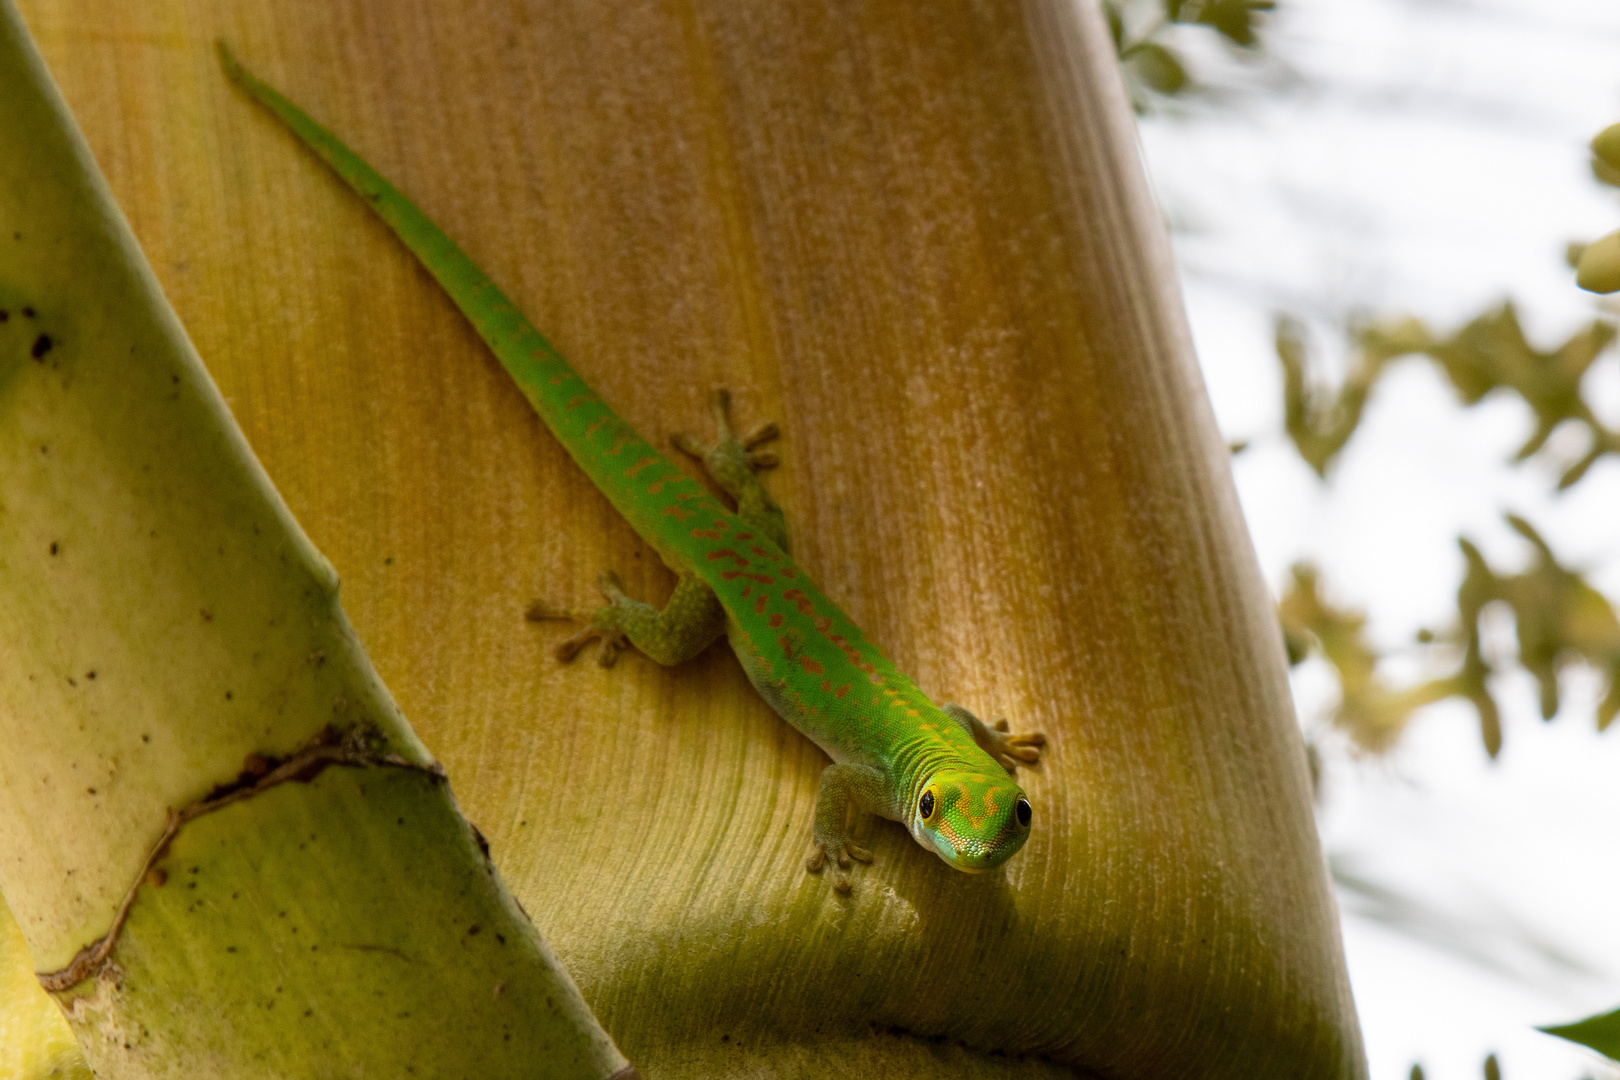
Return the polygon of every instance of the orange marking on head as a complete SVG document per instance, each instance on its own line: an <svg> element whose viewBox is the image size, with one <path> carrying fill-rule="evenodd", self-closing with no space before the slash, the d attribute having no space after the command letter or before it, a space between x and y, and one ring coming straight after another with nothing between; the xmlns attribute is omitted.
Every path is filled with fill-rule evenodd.
<svg viewBox="0 0 1620 1080"><path fill-rule="evenodd" d="M691 535L697 538L711 540L717 540L721 538L718 532L706 529L695 529L691 531ZM709 552L708 558L711 560L727 556L736 557L741 565L747 565L747 560L728 551Z"/></svg>
<svg viewBox="0 0 1620 1080"><path fill-rule="evenodd" d="M894 688L888 688L883 691L884 694L891 697L896 697L900 691Z"/></svg>
<svg viewBox="0 0 1620 1080"><path fill-rule="evenodd" d="M920 715L919 711L915 709L909 709L907 714L914 717Z"/></svg>
<svg viewBox="0 0 1620 1080"><path fill-rule="evenodd" d="M657 464L660 458L654 457L648 457L640 460L626 470L625 475L632 478L640 471L651 465Z"/></svg>
<svg viewBox="0 0 1620 1080"><path fill-rule="evenodd" d="M841 699L846 696L850 689L850 685L840 685L834 692L834 696Z"/></svg>
<svg viewBox="0 0 1620 1080"><path fill-rule="evenodd" d="M812 675L824 674L824 669L821 664L808 656L801 655L799 658L800 665L806 672Z"/></svg>
<svg viewBox="0 0 1620 1080"><path fill-rule="evenodd" d="M768 596L762 592L756 602L755 608L756 614L763 614L767 605L768 600ZM773 621L773 628L776 625Z"/></svg>
<svg viewBox="0 0 1620 1080"><path fill-rule="evenodd" d="M769 624L771 628L778 628L783 624L784 616L780 613L773 613L769 618Z"/></svg>
<svg viewBox="0 0 1620 1080"><path fill-rule="evenodd" d="M869 674L869 680L876 685L881 685L884 681L883 677L874 672Z"/></svg>

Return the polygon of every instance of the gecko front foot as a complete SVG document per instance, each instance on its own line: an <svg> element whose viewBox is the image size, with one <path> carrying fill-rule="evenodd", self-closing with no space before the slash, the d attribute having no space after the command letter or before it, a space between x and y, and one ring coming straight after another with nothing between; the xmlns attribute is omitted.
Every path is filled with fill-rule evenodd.
<svg viewBox="0 0 1620 1080"><path fill-rule="evenodd" d="M560 662L570 662L591 640L601 640L597 661L601 667L612 667L627 643L625 632L617 615L618 602L625 598L618 578L609 571L598 576L597 588L608 601L608 606L591 611L555 607L539 600L533 601L525 611L526 620L533 622L557 620L580 622L585 624L578 632L558 644L553 651Z"/></svg>
<svg viewBox="0 0 1620 1080"><path fill-rule="evenodd" d="M848 840L816 841L812 853L806 862L806 869L813 873L819 872L824 865L831 864L833 868L833 882L835 890L841 893L848 893L851 889L849 878L844 872L851 864L851 859L864 863L871 863L873 859L872 853Z"/></svg>
<svg viewBox="0 0 1620 1080"><path fill-rule="evenodd" d="M941 709L974 738L976 744L1010 773L1015 773L1018 763L1031 764L1039 761L1042 749L1047 743L1046 736L1041 732L1011 733L1007 719L997 719L992 727L986 725L967 709L953 703L946 703Z"/></svg>

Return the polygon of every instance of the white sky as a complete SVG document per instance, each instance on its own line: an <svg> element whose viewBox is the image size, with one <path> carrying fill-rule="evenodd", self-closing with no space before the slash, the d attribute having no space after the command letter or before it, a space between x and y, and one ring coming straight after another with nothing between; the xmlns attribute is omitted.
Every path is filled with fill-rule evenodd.
<svg viewBox="0 0 1620 1080"><path fill-rule="evenodd" d="M1267 579L1280 588L1292 561L1309 556L1326 570L1330 596L1370 612L1369 632L1382 647L1405 649L1389 670L1408 677L1432 671L1409 645L1417 628L1448 623L1463 565L1454 538L1470 535L1499 569L1522 566L1525 546L1500 521L1506 509L1530 517L1565 563L1588 569L1611 598L1620 598L1620 462L1608 459L1568 495L1553 495L1554 466L1505 464L1529 430L1528 410L1509 396L1466 410L1427 361L1407 359L1383 378L1363 424L1323 485L1282 436L1280 370L1271 346L1272 314L1280 309L1310 319L1315 350L1336 371L1343 362L1345 321L1359 314L1412 313L1447 331L1502 297L1514 298L1534 344L1550 347L1599 310L1563 263L1564 244L1620 228L1620 199L1589 179L1585 140L1620 115L1620 1L1600 0L1280 0L1263 68L1235 74L1200 30L1181 38L1231 90L1220 99L1143 119L1142 141L1161 203L1174 226L1190 315L1216 413L1228 438L1254 440L1233 467ZM1405 1080L1417 1061L1431 1080L1478 1080L1486 1052L1498 1052L1505 1080L1559 1080L1620 1076L1594 1056L1531 1028L1620 1007L1620 724L1605 737L1594 732L1595 678L1566 677L1564 709L1551 725L1539 721L1531 681L1521 673L1501 681L1506 747L1494 765L1485 758L1471 710L1451 702L1425 712L1393 756L1372 762L1331 753L1319 823L1329 857L1424 907L1430 932L1454 945L1427 944L1356 913L1357 898L1341 892L1348 957L1374 1080ZM1313 729L1333 700L1333 682L1316 662L1295 671L1301 721ZM1590 396L1611 422L1620 421L1620 353L1610 351L1591 372ZM1511 622L1494 628L1495 646L1512 655ZM1585 974L1548 959L1537 942L1585 966ZM1555 435L1553 452L1582 449Z"/></svg>

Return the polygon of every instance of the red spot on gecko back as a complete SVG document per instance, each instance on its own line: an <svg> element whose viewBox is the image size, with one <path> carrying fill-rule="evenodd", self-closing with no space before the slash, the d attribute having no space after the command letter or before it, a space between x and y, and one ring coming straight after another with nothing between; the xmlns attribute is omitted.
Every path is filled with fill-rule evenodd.
<svg viewBox="0 0 1620 1080"><path fill-rule="evenodd" d="M789 578L794 578L795 574L791 567L785 567L781 569L782 576Z"/></svg>
<svg viewBox="0 0 1620 1080"><path fill-rule="evenodd" d="M566 409L571 410L589 402L593 400L595 394L584 394L582 395L577 395L569 400L565 405Z"/></svg>
<svg viewBox="0 0 1620 1080"><path fill-rule="evenodd" d="M695 529L691 531L691 535L696 538L711 540L717 540L721 538L720 533L706 529ZM708 556L710 560L722 557L729 556L738 558L742 565L746 565L747 561L729 551L710 552Z"/></svg>
<svg viewBox="0 0 1620 1080"><path fill-rule="evenodd" d="M746 532L738 532L735 536L736 539L740 541L748 541L754 539L753 534Z"/></svg>
<svg viewBox="0 0 1620 1080"><path fill-rule="evenodd" d="M762 592L756 601L755 608L756 614L763 614L766 608L768 601L768 596ZM772 624L773 628L779 624L773 621Z"/></svg>
<svg viewBox="0 0 1620 1080"><path fill-rule="evenodd" d="M844 698L850 689L850 685L840 685L834 692L834 696L840 699Z"/></svg>
<svg viewBox="0 0 1620 1080"><path fill-rule="evenodd" d="M815 621L815 626L818 631L824 633L830 628L831 624L830 618L823 616L818 616Z"/></svg>
<svg viewBox="0 0 1620 1080"><path fill-rule="evenodd" d="M800 614L806 614L812 611L814 606L800 589L791 589L783 593L784 599L794 603ZM783 576L792 576L784 567L782 571Z"/></svg>
<svg viewBox="0 0 1620 1080"><path fill-rule="evenodd" d="M746 585L742 590L740 595L745 598L751 594L752 590L752 585Z"/></svg>
<svg viewBox="0 0 1620 1080"><path fill-rule="evenodd" d="M675 505L666 506L663 512L664 515L673 517L682 522L694 514L695 512Z"/></svg>
<svg viewBox="0 0 1620 1080"><path fill-rule="evenodd" d="M778 628L784 623L784 616L780 613L773 613L769 619L769 624L771 628Z"/></svg>
<svg viewBox="0 0 1620 1080"><path fill-rule="evenodd" d="M775 579L766 575L737 570L721 571L722 580L731 581L740 577L749 579L766 585L775 584Z"/></svg>
<svg viewBox="0 0 1620 1080"><path fill-rule="evenodd" d="M808 674L815 675L820 675L824 673L824 669L822 665L810 657L802 654L798 659L801 666Z"/></svg>
<svg viewBox="0 0 1620 1080"><path fill-rule="evenodd" d="M659 459L656 457L648 457L640 460L625 471L626 476L632 478L640 471L651 465L658 463Z"/></svg>

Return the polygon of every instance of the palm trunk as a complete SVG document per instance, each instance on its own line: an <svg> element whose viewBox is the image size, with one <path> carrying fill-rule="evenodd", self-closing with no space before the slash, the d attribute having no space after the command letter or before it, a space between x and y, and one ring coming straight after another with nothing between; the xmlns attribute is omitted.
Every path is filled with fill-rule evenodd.
<svg viewBox="0 0 1620 1080"><path fill-rule="evenodd" d="M380 670L489 837L495 860L618 1043L654 1077L863 1075L1361 1078L1365 1071L1276 631L1190 349L1162 227L1146 188L1105 28L1093 7L1069 2L514 0L242 0L228 9L184 1L27 0L23 7L162 279L251 443L298 518L345 578L347 605ZM731 385L744 421L780 417L787 435L777 479L800 563L926 691L1053 736L1050 759L1026 778L1038 821L1026 849L995 875L959 876L881 821L866 830L877 859L845 900L802 870L822 754L771 715L721 649L674 671L629 658L611 671L549 659L558 629L523 623L528 600L585 605L597 570L617 569L633 594L659 601L672 580L570 463L443 297L356 201L216 73L214 37L365 155L460 242L622 414L655 441L702 424L709 387Z"/></svg>

